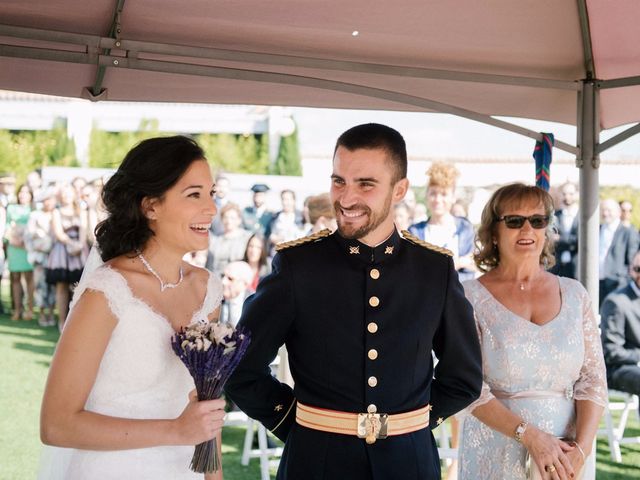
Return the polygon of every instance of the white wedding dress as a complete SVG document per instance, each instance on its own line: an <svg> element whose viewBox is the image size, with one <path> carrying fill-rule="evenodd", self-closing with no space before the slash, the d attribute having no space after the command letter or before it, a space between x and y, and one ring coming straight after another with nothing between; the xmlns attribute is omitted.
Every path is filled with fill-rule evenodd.
<svg viewBox="0 0 640 480"><path fill-rule="evenodd" d="M86 289L102 292L118 321L102 359L95 382L86 403L86 410L116 417L140 419L172 419L179 416L188 402L188 394L195 386L186 368L172 350L170 340L174 332L169 321L140 299L134 296L124 277L114 269L104 265L83 277L75 292L71 309ZM202 479L203 475L192 472L189 467L194 450L194 446L168 446L118 451L96 451L47 447L43 451L38 479L55 480L121 480ZM216 276L210 274L204 303L193 315L192 322L206 322L209 315L222 301L222 286Z"/></svg>

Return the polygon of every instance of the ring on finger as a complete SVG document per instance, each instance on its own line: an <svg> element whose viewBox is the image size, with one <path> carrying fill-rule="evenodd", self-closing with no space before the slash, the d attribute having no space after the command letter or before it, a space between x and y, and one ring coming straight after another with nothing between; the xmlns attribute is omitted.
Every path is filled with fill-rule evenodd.
<svg viewBox="0 0 640 480"><path fill-rule="evenodd" d="M552 473L556 471L556 467L552 464L550 465L546 465L545 467L545 471L549 473Z"/></svg>

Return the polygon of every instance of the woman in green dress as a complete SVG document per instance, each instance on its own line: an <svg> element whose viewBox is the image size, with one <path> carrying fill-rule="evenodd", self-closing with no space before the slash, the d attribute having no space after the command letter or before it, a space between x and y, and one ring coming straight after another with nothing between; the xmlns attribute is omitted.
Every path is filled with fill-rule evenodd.
<svg viewBox="0 0 640 480"><path fill-rule="evenodd" d="M28 321L33 319L34 284L33 279L33 266L29 263L24 243L24 235L29 216L32 209L33 195L30 189L26 184L19 188L17 196L17 204L8 204L6 214L6 237L8 242L7 253L7 258L11 284L13 304L13 311L11 319L15 321L21 318ZM24 295L25 291L22 284L24 278L26 289L26 311L22 315Z"/></svg>

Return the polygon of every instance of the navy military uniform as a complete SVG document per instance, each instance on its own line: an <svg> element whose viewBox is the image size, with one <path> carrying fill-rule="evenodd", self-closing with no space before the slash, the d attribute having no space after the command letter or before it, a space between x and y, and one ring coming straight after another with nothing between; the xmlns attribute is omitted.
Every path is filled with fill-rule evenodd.
<svg viewBox="0 0 640 480"><path fill-rule="evenodd" d="M277 478L293 480L333 479L364 480L375 479L440 480L440 464L434 439L429 428L368 443L357 436L323 432L296 424L296 401L315 407L346 412L365 412L373 404L380 413L396 414L431 405L430 427L435 428L445 418L464 408L480 395L482 378L480 349L471 307L465 298L450 256L424 247L418 239L405 240L395 232L379 246L372 248L356 240L345 239L336 233L314 241L302 240L288 243L296 245L279 251L273 261L273 273L262 281L256 293L246 301L240 323L252 331L252 344L226 387L227 394L250 416L257 419L286 443ZM286 343L295 390L271 377L269 366L282 343ZM439 360L434 372L432 350Z"/></svg>

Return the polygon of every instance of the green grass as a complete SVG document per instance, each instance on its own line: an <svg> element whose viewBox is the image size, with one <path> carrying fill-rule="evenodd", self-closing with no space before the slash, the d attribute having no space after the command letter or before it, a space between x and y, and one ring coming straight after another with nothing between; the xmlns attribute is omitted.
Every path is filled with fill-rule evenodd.
<svg viewBox="0 0 640 480"><path fill-rule="evenodd" d="M0 315L0 480L22 480L35 478L40 454L38 423L40 403L48 368L58 335L56 328L41 328L34 322L11 322L6 315ZM623 463L617 464L610 460L608 445L605 439L599 438L597 446L597 480L623 480L640 478L640 444L622 446ZM252 459L248 467L243 467L240 463L244 433L242 428L228 427L223 430L223 463L226 480L247 480L260 478L258 459ZM640 425L634 412L631 416L626 435L640 436Z"/></svg>

